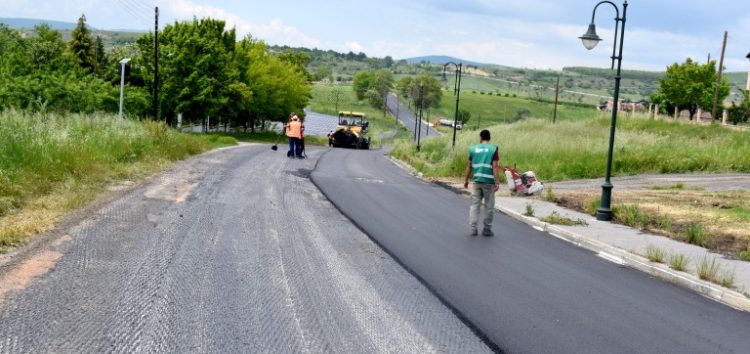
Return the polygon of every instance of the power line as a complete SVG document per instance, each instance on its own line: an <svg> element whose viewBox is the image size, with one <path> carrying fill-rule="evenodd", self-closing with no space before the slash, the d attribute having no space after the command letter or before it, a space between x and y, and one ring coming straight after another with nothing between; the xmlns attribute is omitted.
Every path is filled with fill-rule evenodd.
<svg viewBox="0 0 750 354"><path fill-rule="evenodd" d="M143 2L139 0L132 0L127 2L134 6L134 8L138 9L138 10L146 13L150 13L153 11L153 7L148 5Z"/></svg>
<svg viewBox="0 0 750 354"><path fill-rule="evenodd" d="M137 20L140 24L150 26L150 21L147 20L147 17L143 17L146 15L143 15L141 11L138 11L133 8L127 3L123 0L118 0L117 2L120 6L123 9L130 14L133 19Z"/></svg>

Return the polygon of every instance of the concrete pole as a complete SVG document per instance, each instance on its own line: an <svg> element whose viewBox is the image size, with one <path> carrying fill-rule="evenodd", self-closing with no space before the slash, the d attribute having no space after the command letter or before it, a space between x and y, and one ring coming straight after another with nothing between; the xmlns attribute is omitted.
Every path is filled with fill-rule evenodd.
<svg viewBox="0 0 750 354"><path fill-rule="evenodd" d="M655 104L654 109L654 117L655 119L659 119L659 105L657 104Z"/></svg>
<svg viewBox="0 0 750 354"><path fill-rule="evenodd" d="M124 95L124 82L125 68L131 59L129 58L124 58L119 62L121 65L121 80L120 101L119 114L121 119L124 119L123 111Z"/></svg>
<svg viewBox="0 0 750 354"><path fill-rule="evenodd" d="M675 107L674 112L674 119L677 120L679 116L679 112L677 107Z"/></svg>
<svg viewBox="0 0 750 354"><path fill-rule="evenodd" d="M700 108L698 108L696 115L696 123L699 124L701 123L702 109Z"/></svg>
<svg viewBox="0 0 750 354"><path fill-rule="evenodd" d="M728 117L728 112L727 110L723 110L722 117L722 123L723 125L727 125Z"/></svg>
<svg viewBox="0 0 750 354"><path fill-rule="evenodd" d="M120 119L124 119L123 112L124 91L124 79L125 67L125 63L121 63L121 85L120 96L119 109L119 113Z"/></svg>

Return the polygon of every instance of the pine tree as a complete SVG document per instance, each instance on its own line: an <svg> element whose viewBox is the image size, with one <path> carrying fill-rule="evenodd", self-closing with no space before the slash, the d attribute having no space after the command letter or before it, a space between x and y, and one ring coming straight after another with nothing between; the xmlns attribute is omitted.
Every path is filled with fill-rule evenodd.
<svg viewBox="0 0 750 354"><path fill-rule="evenodd" d="M80 66L93 72L94 66L94 46L95 44L89 29L86 24L86 18L83 14L78 20L76 27L71 32L72 39L69 43L69 49L77 59Z"/></svg>
<svg viewBox="0 0 750 354"><path fill-rule="evenodd" d="M97 73L107 66L108 60L107 54L106 54L104 45L103 40L98 34L96 37L94 53L95 53L94 59L95 67L95 72Z"/></svg>

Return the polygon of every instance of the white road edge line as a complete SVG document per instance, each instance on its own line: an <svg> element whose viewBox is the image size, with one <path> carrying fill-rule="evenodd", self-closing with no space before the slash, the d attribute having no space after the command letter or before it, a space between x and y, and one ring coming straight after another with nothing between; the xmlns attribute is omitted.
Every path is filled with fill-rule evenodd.
<svg viewBox="0 0 750 354"><path fill-rule="evenodd" d="M625 264L624 260L620 257L615 256L602 251L601 251L596 255L604 259L619 265L623 265Z"/></svg>

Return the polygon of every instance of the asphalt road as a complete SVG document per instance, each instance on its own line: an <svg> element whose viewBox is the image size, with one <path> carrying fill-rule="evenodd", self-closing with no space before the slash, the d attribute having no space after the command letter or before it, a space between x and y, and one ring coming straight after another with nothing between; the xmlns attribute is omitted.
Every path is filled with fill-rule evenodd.
<svg viewBox="0 0 750 354"><path fill-rule="evenodd" d="M308 160L287 159L282 151L271 152L269 145L250 145L211 152L178 164L174 169L148 182L126 188L120 196L88 208L30 248L10 258L0 258L0 353L134 353L488 353L492 350L425 287L347 220L308 179L323 149L308 148Z"/></svg>
<svg viewBox="0 0 750 354"><path fill-rule="evenodd" d="M312 175L313 181L340 210L456 311L469 324L500 350L512 353L747 353L750 346L750 315L730 308L689 291L655 279L637 271L619 266L584 250L545 234L503 215L496 215L493 226L496 236L492 238L468 236L468 200L449 191L416 179L387 160L382 150L360 151L334 149L323 155Z"/></svg>
<svg viewBox="0 0 750 354"><path fill-rule="evenodd" d="M438 131L431 128L426 124L426 116L422 117L425 119L417 128L415 113L407 106L401 103L397 96L393 93L389 93L387 102L388 110L403 123L406 128L413 133L419 129L421 130L420 134L420 139L423 139L442 135Z"/></svg>

